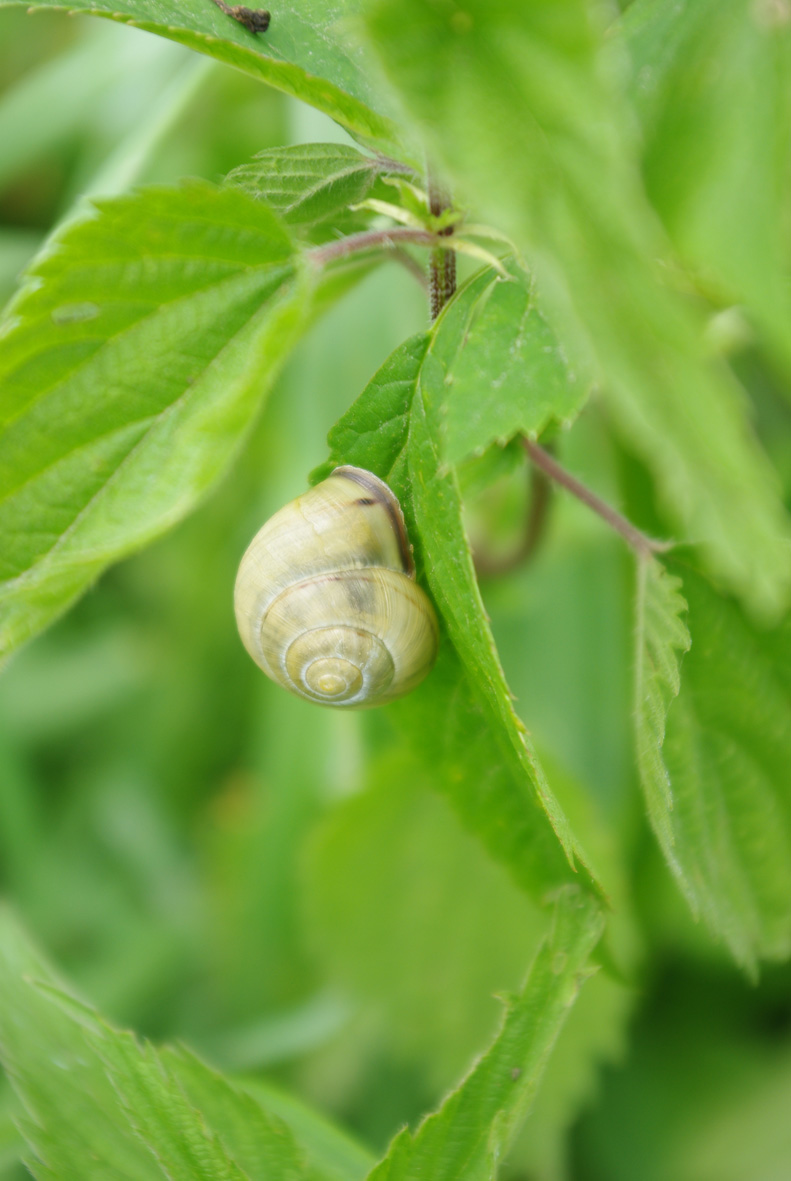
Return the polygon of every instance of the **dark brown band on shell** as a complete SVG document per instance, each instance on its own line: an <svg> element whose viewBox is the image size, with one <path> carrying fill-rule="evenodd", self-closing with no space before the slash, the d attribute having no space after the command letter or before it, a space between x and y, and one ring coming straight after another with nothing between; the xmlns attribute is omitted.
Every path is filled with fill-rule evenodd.
<svg viewBox="0 0 791 1181"><path fill-rule="evenodd" d="M367 492L375 502L383 505L387 511L397 538L404 571L410 578L414 578L415 570L404 518L399 502L386 483L374 474L351 465L345 465L335 468L331 474L351 479Z"/></svg>

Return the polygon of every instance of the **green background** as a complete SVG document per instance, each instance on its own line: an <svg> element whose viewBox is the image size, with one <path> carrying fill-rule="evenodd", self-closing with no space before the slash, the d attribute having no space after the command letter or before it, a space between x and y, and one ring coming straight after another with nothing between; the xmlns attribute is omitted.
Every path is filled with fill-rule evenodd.
<svg viewBox="0 0 791 1181"><path fill-rule="evenodd" d="M71 613L12 660L0 681L0 879L5 896L78 990L111 1019L159 1040L182 1038L221 1068L260 1075L292 1089L343 1123L379 1156L400 1125L435 1105L492 1035L500 1012L494 994L517 988L546 921L468 834L407 755L389 717L315 710L273 688L250 663L237 638L230 604L236 564L265 516L304 489L309 472L327 457L326 434L395 346L426 325L425 297L406 271L387 263L372 273L312 329L285 368L243 454L213 497L163 539L107 572ZM481 587L510 685L572 823L579 822L618 902L612 937L620 968L601 971L587 987L559 1043L536 1106L511 1158L510 1175L539 1181L778 1181L791 1173L791 971L781 964L748 981L700 923L693 923L648 830L633 761L630 721L633 570L628 554L584 508L559 495L553 501L548 535L535 562ZM183 72L184 99L136 179L145 183L197 176L214 182L265 146L346 138L329 119L223 65L197 66L188 50L127 27L13 9L0 12L0 297L11 296L17 274L50 228L100 175L117 145L160 113L167 89ZM651 530L657 521L654 500L643 465L611 432L607 412L594 401L563 443L563 462ZM775 391L781 380L757 349L746 347L735 361L757 403L757 425L789 488L791 481L791 414ZM520 465L470 511L470 534L509 551L525 506L526 469ZM21 1175L8 1094L0 1091L0 1159L7 1179ZM661 189L661 162L654 154L645 168Z"/></svg>

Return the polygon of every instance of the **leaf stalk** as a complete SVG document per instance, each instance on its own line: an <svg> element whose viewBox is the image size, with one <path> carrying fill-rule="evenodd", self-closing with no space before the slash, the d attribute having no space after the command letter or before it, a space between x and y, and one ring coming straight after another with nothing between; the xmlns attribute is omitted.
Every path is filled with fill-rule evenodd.
<svg viewBox="0 0 791 1181"><path fill-rule="evenodd" d="M430 231L404 226L398 226L385 229L364 231L341 238L336 241L308 250L307 257L317 266L322 267L345 258L353 254L370 250L397 248L407 244L421 245L431 247L436 245L438 236Z"/></svg>
<svg viewBox="0 0 791 1181"><path fill-rule="evenodd" d="M638 556L644 559L671 548L672 543L650 538L558 463L552 455L532 440L523 437L522 444L532 462L552 480L564 488L599 516L626 541Z"/></svg>

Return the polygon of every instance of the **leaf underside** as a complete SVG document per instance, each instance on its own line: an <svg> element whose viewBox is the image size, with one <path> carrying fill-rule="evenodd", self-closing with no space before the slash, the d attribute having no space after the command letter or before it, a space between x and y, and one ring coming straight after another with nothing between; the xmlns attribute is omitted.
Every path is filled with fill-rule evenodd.
<svg viewBox="0 0 791 1181"><path fill-rule="evenodd" d="M588 0L568 0L552 5L516 5L503 0L467 0L462 10L421 0L378 0L368 17L368 27L392 84L424 132L429 147L464 200L514 239L534 271L543 303L575 359L593 363L615 421L654 474L681 537L700 544L712 570L754 610L777 615L787 603L791 584L791 534L770 464L758 446L745 416L742 391L728 369L708 356L703 310L686 295L687 283L639 183L638 145L625 115L624 74L614 43L605 43Z"/></svg>
<svg viewBox="0 0 791 1181"><path fill-rule="evenodd" d="M357 0L347 0L330 8L320 0L279 3L266 34L255 34L221 11L211 0L69 0L66 4L45 0L20 0L30 11L58 9L106 17L156 33L239 69L323 111L355 135L393 152L397 146L396 126L384 108L383 98L369 82L375 73L367 63L355 32L361 8ZM19 4L19 0L0 0L0 7Z"/></svg>
<svg viewBox="0 0 791 1181"><path fill-rule="evenodd" d="M692 566L673 560L670 574L656 561L643 568L638 599L638 666L636 714L638 764L650 819L667 860L694 914L702 915L739 961L752 971L758 958L785 959L791 952L791 796L788 769L791 764L791 685L787 671L791 645L790 624L765 632L749 622L733 602L719 595ZM678 656L687 649L679 678Z"/></svg>

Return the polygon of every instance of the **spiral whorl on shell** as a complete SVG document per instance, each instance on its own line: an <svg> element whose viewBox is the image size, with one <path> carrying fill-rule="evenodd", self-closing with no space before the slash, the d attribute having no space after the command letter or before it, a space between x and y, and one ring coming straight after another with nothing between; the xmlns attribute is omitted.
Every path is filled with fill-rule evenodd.
<svg viewBox="0 0 791 1181"><path fill-rule="evenodd" d="M277 512L258 532L242 558L235 588L235 609L240 636L252 658L269 677L297 695L320 704L359 708L382 704L409 691L422 680L434 663L438 640L437 618L426 595L414 581L414 569L403 516L396 497L382 480L363 469L348 466L336 468L327 479Z"/></svg>

